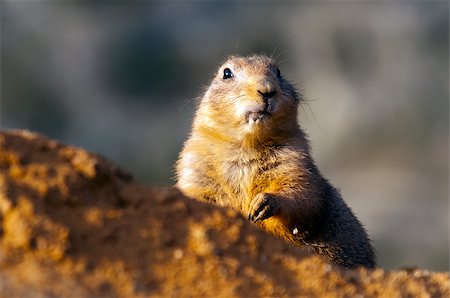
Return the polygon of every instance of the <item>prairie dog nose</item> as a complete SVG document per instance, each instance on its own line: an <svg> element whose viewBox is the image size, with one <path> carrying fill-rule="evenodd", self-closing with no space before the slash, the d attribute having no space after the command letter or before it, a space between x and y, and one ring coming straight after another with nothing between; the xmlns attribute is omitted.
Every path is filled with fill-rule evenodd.
<svg viewBox="0 0 450 298"><path fill-rule="evenodd" d="M264 99L270 98L275 96L275 86L269 82L265 81L260 85L258 89L258 93L262 95Z"/></svg>
<svg viewBox="0 0 450 298"><path fill-rule="evenodd" d="M258 93L260 93L263 97L265 99L271 98L275 96L276 92L275 93L275 89L271 90L273 91L263 92L259 90L258 89Z"/></svg>

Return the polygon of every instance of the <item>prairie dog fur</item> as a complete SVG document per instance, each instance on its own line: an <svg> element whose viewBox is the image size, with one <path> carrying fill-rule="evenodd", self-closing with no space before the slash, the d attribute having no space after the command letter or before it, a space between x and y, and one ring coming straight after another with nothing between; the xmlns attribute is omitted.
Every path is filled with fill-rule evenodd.
<svg viewBox="0 0 450 298"><path fill-rule="evenodd" d="M311 156L308 142L297 121L297 109L301 100L295 89L281 74L275 62L266 56L255 55L247 57L232 56L219 68L213 80L201 99L195 115L191 133L182 150L176 165L177 187L187 196L240 210L248 219L267 231L299 245L309 247L330 262L349 268L358 266L375 267L375 259L372 247L364 229L338 192L320 173Z"/></svg>

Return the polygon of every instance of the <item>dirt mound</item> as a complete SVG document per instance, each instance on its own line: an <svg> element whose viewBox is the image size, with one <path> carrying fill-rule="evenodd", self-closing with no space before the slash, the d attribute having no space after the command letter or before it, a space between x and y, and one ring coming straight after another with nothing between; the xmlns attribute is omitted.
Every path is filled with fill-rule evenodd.
<svg viewBox="0 0 450 298"><path fill-rule="evenodd" d="M352 296L359 294L366 296L449 296L449 273L436 273L415 269L387 272L380 269L343 270L327 264L304 250L294 247L259 230L234 211L187 199L174 189L146 187L133 182L131 175L97 155L50 140L40 135L24 131L0 132L0 297L135 297L158 296L196 296L221 297L244 296Z"/></svg>

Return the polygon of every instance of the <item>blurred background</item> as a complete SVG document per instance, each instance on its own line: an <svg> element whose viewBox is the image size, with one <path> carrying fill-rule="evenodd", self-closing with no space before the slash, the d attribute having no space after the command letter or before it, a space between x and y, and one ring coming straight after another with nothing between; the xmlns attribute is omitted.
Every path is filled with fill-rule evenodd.
<svg viewBox="0 0 450 298"><path fill-rule="evenodd" d="M195 106L195 99L209 83L219 64L230 54L273 53L278 59L282 73L301 90L306 100L299 110L299 121L310 137L314 157L323 174L342 191L343 196L367 228L378 253L379 265L385 268L418 266L436 270L449 270L449 5L448 1L382 2L375 1L315 2L156 2L144 1L112 4L101 1L72 1L64 3L53 1L1 1L1 129L22 128L40 132L56 139L100 153L131 171L140 182L149 185L173 185L173 164L189 132Z"/></svg>

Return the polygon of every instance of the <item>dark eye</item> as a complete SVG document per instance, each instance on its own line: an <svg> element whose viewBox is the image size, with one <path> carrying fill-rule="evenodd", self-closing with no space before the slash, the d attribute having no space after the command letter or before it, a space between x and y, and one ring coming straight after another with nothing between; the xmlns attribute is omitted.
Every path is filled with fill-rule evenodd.
<svg viewBox="0 0 450 298"><path fill-rule="evenodd" d="M281 75L281 73L278 67L276 71L277 71L277 76L280 77Z"/></svg>
<svg viewBox="0 0 450 298"><path fill-rule="evenodd" d="M227 79L233 77L233 73L232 72L229 68L225 68L223 71L223 79Z"/></svg>

